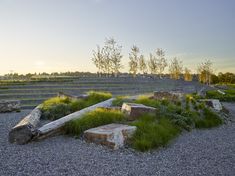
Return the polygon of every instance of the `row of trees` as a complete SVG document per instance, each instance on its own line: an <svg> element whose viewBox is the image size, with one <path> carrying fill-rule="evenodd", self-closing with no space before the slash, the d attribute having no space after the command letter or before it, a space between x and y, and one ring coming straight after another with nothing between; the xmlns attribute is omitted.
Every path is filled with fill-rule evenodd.
<svg viewBox="0 0 235 176"><path fill-rule="evenodd" d="M234 84L235 84L235 74L229 72L225 73L221 73L221 71L218 75L218 76L213 74L211 77L211 79L212 83L216 84L217 83Z"/></svg>
<svg viewBox="0 0 235 176"><path fill-rule="evenodd" d="M172 79L180 79L183 74L185 81L190 81L194 78L192 77L191 70L187 68L183 68L183 63L179 59L175 58L168 64L165 56L165 52L159 48L154 52L149 54L149 59L146 59L143 54L140 53L140 49L134 45L131 49L129 56L129 60L128 64L129 68L129 73L136 77L137 74L140 73L144 75L149 73L154 76L157 75L161 78L167 66L169 67L169 74ZM93 55L92 60L98 70L98 75L105 75L109 76L110 74L117 76L123 66L121 62L123 55L121 54L122 48L113 38L109 38L111 39L106 39L104 46L102 48L98 45L96 50L93 50ZM201 64L198 69L199 79L200 81L205 83L210 82L210 78L209 78L212 73L212 64L208 62Z"/></svg>

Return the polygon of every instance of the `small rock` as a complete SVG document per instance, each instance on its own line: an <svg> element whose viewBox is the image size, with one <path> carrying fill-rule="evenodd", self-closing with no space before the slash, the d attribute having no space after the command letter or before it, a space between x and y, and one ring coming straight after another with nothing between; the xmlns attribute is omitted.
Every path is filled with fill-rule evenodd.
<svg viewBox="0 0 235 176"><path fill-rule="evenodd" d="M155 93L154 91L154 95L153 98L158 100L162 100L165 99L175 101L183 97L183 93L179 92L170 92L160 91L156 91Z"/></svg>
<svg viewBox="0 0 235 176"><path fill-rule="evenodd" d="M136 130L136 128L135 126L131 126L120 124L108 124L110 125L106 125L95 128L90 129L85 131L84 133L84 137L86 141L86 142L90 142L103 145L115 150L121 148L119 147L123 147L129 138L133 135Z"/></svg>
<svg viewBox="0 0 235 176"><path fill-rule="evenodd" d="M20 101L18 100L1 100L0 103L0 112L7 112L20 111Z"/></svg>
<svg viewBox="0 0 235 176"><path fill-rule="evenodd" d="M123 103L121 111L128 115L128 120L136 120L136 118L137 118L141 115L147 113L154 113L156 112L156 108L151 107L143 105L143 104L127 103Z"/></svg>
<svg viewBox="0 0 235 176"><path fill-rule="evenodd" d="M217 111L221 111L223 109L221 104L219 100L217 99L201 99L203 100L199 100L205 102L207 106L209 106L216 110Z"/></svg>

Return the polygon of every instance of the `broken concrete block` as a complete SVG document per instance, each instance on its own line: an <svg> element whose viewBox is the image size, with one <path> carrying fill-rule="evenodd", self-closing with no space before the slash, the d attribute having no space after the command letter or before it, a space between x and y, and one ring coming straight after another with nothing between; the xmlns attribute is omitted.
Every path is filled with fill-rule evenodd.
<svg viewBox="0 0 235 176"><path fill-rule="evenodd" d="M7 112L20 111L20 101L18 100L1 100L0 103L0 112Z"/></svg>
<svg viewBox="0 0 235 176"><path fill-rule="evenodd" d="M221 111L222 110L222 106L219 100L217 99L201 99L203 100L199 100L205 102L207 106L209 106L216 110L217 111Z"/></svg>
<svg viewBox="0 0 235 176"><path fill-rule="evenodd" d="M106 125L95 128L90 129L85 131L84 133L84 137L86 141L86 142L90 142L103 145L108 147L112 149L119 149L119 148L124 146L128 139L133 135L136 130L136 128L135 126L131 126L120 124L108 124L110 125Z"/></svg>
<svg viewBox="0 0 235 176"><path fill-rule="evenodd" d="M127 103L123 103L121 111L128 115L128 120L136 120L139 116L144 114L147 113L151 113L155 114L156 110L156 108L151 107L143 105L143 104Z"/></svg>

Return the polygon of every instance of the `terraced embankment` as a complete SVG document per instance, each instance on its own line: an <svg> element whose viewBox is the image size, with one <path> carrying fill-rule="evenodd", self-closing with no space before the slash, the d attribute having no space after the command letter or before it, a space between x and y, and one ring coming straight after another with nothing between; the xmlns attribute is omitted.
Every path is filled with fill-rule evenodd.
<svg viewBox="0 0 235 176"><path fill-rule="evenodd" d="M186 82L182 80L178 81L167 79L138 78L133 78L129 77L123 78L104 78L90 77L88 78L75 78L67 80L63 82L38 82L32 83L16 84L0 86L0 99L17 99L21 100L22 108L25 109L31 109L40 103L47 99L56 95L60 91L70 94L75 95L79 95L91 90L98 91L108 91L115 95L131 95L152 92L158 90L163 90L167 91L172 90L178 90L186 92L193 92L198 91L201 87L200 83L194 82Z"/></svg>

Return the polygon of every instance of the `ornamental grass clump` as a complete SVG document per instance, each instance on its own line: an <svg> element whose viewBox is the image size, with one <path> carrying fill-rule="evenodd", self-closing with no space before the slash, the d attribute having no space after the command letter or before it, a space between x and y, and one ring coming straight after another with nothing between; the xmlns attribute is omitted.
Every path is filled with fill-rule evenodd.
<svg viewBox="0 0 235 176"><path fill-rule="evenodd" d="M119 123L123 121L124 121L124 114L119 110L113 110L102 108L97 108L97 109L86 114L80 118L75 120L73 120L67 123L66 124L64 128L66 134L72 135L75 136L79 136L86 130L100 126L112 123Z"/></svg>
<svg viewBox="0 0 235 176"><path fill-rule="evenodd" d="M204 108L203 117L200 119L195 121L195 127L198 128L211 128L216 127L222 124L223 122L223 121L218 114L217 114L208 108Z"/></svg>
<svg viewBox="0 0 235 176"><path fill-rule="evenodd" d="M166 118L161 118L159 119L152 115L150 115L146 114L146 115L141 116L138 121L132 123L131 125L133 125L137 127L137 129L134 135L131 140L131 146L135 149L144 152L144 151L148 151L154 149L165 146L180 133L181 130L168 119Z"/></svg>
<svg viewBox="0 0 235 176"><path fill-rule="evenodd" d="M106 100L112 97L112 94L104 92L98 92L90 91L92 92L88 92L88 97L84 99L75 99L67 97L55 97L47 100L43 102L41 109L42 111L42 118L50 120L55 120L60 118L77 111L93 105Z"/></svg>

